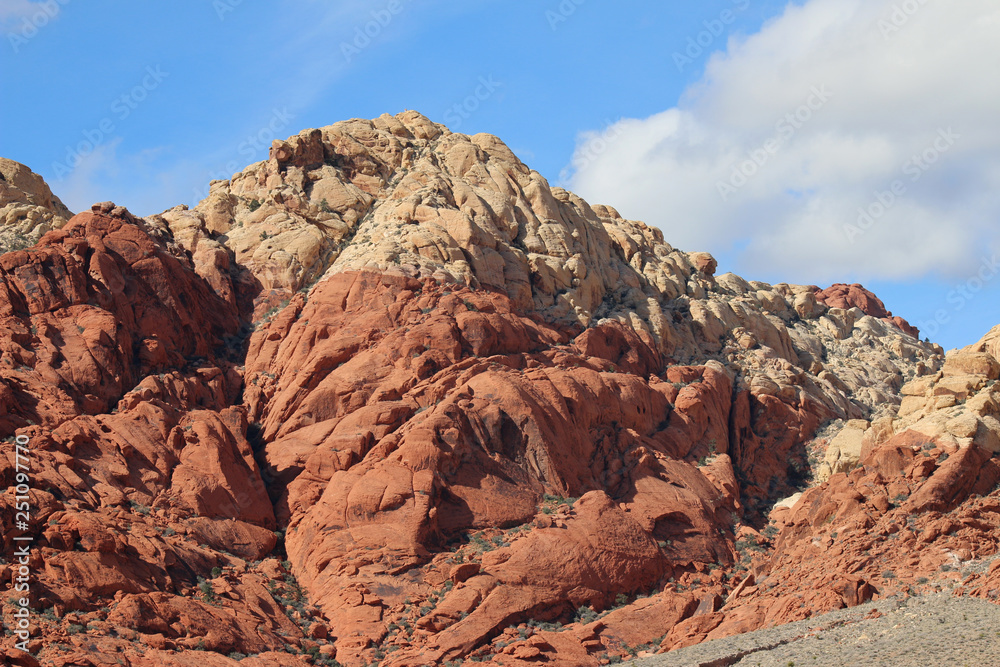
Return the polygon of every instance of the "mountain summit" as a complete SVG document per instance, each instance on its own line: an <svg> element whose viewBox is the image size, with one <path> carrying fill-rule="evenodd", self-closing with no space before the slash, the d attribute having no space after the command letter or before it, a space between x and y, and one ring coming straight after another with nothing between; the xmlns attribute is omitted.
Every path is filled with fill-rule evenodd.
<svg viewBox="0 0 1000 667"><path fill-rule="evenodd" d="M0 437L22 436L32 443L33 621L42 629L31 650L56 664L102 664L109 654L129 665L237 665L321 664L410 666L474 659L505 665L598 665L617 657L674 648L865 601L902 585L880 574L901 561L898 549L859 555L875 529L913 545L900 508L937 532L920 535L921 561L904 565L913 572L939 567L943 548L982 552L970 542L979 524L944 525L944 511L983 517L999 478L995 336L948 359L862 286L772 285L718 272L711 255L672 248L661 231L552 187L492 135L465 136L410 112L311 129L273 145L269 158L213 185L205 201L140 219L109 202L73 217L32 178L21 197L50 228L33 247L0 256L0 407ZM16 485L13 440L5 443L0 478ZM14 525L14 499L0 501L5 526ZM15 562L7 553L0 572L10 582ZM12 665L34 661L10 647Z"/></svg>

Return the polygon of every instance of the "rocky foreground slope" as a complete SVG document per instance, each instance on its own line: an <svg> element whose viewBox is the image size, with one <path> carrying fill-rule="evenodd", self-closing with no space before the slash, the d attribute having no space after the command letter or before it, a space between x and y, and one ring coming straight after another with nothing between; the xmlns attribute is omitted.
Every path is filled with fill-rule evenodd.
<svg viewBox="0 0 1000 667"><path fill-rule="evenodd" d="M270 159L213 185L206 201L141 220L108 203L76 216L32 247L0 256L0 438L0 480L14 485L14 433L30 438L33 464L32 650L42 664L145 665L458 664L463 660L509 665L592 665L805 617L918 583L908 575L996 549L992 509L996 444L995 338L948 360L862 287L771 285L718 274L712 257L671 248L661 232L549 185L492 135L462 136L411 112L306 131L272 147ZM4 532L15 524L12 493L0 503ZM8 661L32 663L8 636ZM15 569L9 540L1 575L7 583ZM821 479L822 483L773 511L774 503Z"/></svg>

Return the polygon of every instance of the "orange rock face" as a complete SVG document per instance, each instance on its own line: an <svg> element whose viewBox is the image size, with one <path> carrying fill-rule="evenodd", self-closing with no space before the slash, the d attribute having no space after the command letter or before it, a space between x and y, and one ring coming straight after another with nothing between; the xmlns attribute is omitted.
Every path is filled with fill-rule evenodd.
<svg viewBox="0 0 1000 667"><path fill-rule="evenodd" d="M385 642L389 627L407 624L435 632L426 649L445 660L464 656L511 624L531 619L566 620L578 607L608 608L617 598L651 590L678 568L732 560L730 548L714 536L730 530L739 495L727 449L732 385L722 367L672 368L668 377L649 376L659 360L631 331L615 325L588 330L577 336L516 313L507 296L372 273L334 275L305 297L298 296L251 338L245 400L266 444L270 476L288 484L277 504L279 519L289 521L286 543L293 569L331 620L331 634L338 637L338 660L350 662L358 645ZM466 576L421 613L408 608L435 595L457 566L471 563ZM714 467L698 469L693 460L714 450L720 455ZM581 498L549 509L556 498Z"/></svg>
<svg viewBox="0 0 1000 667"><path fill-rule="evenodd" d="M17 651L10 633L1 645L10 664L250 667L330 664L405 667L472 659L498 665L594 666L802 618L913 586L943 566L996 551L998 415L993 337L972 353L942 361L934 348L899 333L880 300L859 286L772 286L718 273L711 255L675 251L657 231L548 185L493 137L455 135L410 112L301 133L190 211L183 206L142 221L107 203L44 235L35 247L0 257L0 483L17 487L15 434L30 440L32 657ZM843 443L835 475L813 487L807 440L849 419L860 455ZM0 519L6 537L16 520L15 492L0 495ZM994 598L1000 577L992 570L966 585L977 594ZM20 565L5 539L0 578L8 587ZM9 629L14 610L8 593L3 616Z"/></svg>
<svg viewBox="0 0 1000 667"><path fill-rule="evenodd" d="M284 649L286 641L277 631L294 637L299 628L276 610L263 574L252 574L245 564L272 552L276 544L274 512L248 440L245 411L236 405L242 382L225 341L240 329L240 313L195 272L184 251L158 240L150 229L123 210L107 204L75 217L65 228L47 233L36 247L0 256L0 311L4 319L0 380L6 398L0 428L7 437L16 429L29 441L32 554L30 599L44 637L59 637L63 627L92 627L112 653L136 633L154 635L161 647L194 648L200 638L218 651ZM0 463L0 479L7 488L17 483L13 441L8 437ZM224 606L196 586L199 577L210 578L215 568L228 571L215 588L227 587ZM14 494L4 494L0 508L5 534L15 525ZM12 542L5 541L6 563L14 563ZM11 566L0 565L10 584ZM207 599L195 603L192 593Z"/></svg>
<svg viewBox="0 0 1000 667"><path fill-rule="evenodd" d="M34 463L36 605L49 613L56 636L76 623L113 648L132 636L174 656L198 647L224 654L327 647L327 654L350 666L393 653L388 664L404 665L498 653L516 662L559 654L582 665L641 644L652 650L669 629L698 606L670 584L734 562L733 530L747 498L765 498L764 479L785 468L781 452L802 439L787 423L810 426L818 417L776 397L734 391L733 377L721 364L671 366L633 330L614 321L585 329L548 324L516 307L506 294L377 272L338 273L258 323L245 351L245 367L233 366L233 342L245 328L245 281L205 269L125 211L104 205L47 235L37 248L3 256L7 408L3 424L31 438ZM499 645L508 627L540 622L521 643ZM6 443L0 479L14 482L12 445ZM583 624L588 615L624 605L597 623ZM580 617L570 634L544 629ZM275 568L263 557L287 552L288 564ZM14 503L4 498L2 520L13 522ZM705 585L721 585L718 570Z"/></svg>
<svg viewBox="0 0 1000 667"><path fill-rule="evenodd" d="M121 396L150 374L183 366L191 359L213 355L223 336L239 329L236 310L221 303L217 294L162 244L156 242L126 211L112 215L111 206L78 215L63 229L51 231L32 249L7 253L0 258L0 316L5 321L0 337L3 360L0 377L6 410L0 425L4 437L31 422L50 428L76 415L109 413Z"/></svg>
<svg viewBox="0 0 1000 667"><path fill-rule="evenodd" d="M1000 521L1000 466L990 453L973 444L960 449L940 446L922 434L908 429L873 449L850 474L837 473L823 484L806 491L790 510L783 508L772 513L772 552L753 554L757 540L737 542L743 568L752 570L750 586L736 590L713 621L714 627L702 635L695 632L707 622L693 618L673 630L664 647L671 648L802 619L831 610L858 605L878 596L933 590L945 579L957 584L962 562L995 554L1000 546L995 529ZM997 599L996 566L984 575L975 575L964 582L977 595Z"/></svg>

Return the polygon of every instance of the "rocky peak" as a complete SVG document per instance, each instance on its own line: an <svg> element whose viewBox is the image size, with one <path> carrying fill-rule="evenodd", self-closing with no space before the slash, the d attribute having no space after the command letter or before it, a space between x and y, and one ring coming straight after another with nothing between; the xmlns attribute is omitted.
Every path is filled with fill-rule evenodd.
<svg viewBox="0 0 1000 667"><path fill-rule="evenodd" d="M5 158L0 158L0 253L10 250L30 246L46 232L63 226L73 215L60 200L53 194L43 179L24 165Z"/></svg>
<svg viewBox="0 0 1000 667"><path fill-rule="evenodd" d="M660 230L623 218L611 206L592 205L564 189L553 188L495 136L456 134L413 111L371 120L350 120L274 142L269 160L251 165L227 181L214 182L210 196L192 211L180 206L159 216L179 240L197 254L205 245L230 249L235 263L252 271L266 292L289 294L344 271L369 270L501 292L520 310L578 330L613 320L627 326L668 360L681 364L711 358L726 364L745 386L763 392L794 394L799 402L818 404L824 414L845 418L865 416L895 402L898 388L913 375L937 370L940 350L916 340L915 330L899 328L875 296L857 286L844 290L749 282L731 274L715 276L717 262L707 253L681 251L666 243Z"/></svg>
<svg viewBox="0 0 1000 667"><path fill-rule="evenodd" d="M830 476L785 508L778 539L762 539L794 573L806 552L790 548L817 529L808 507L838 505L869 441L877 464L898 432L954 400L955 446L979 452L957 461L985 462L968 412L989 430L997 334L971 355L955 360L899 329L877 298L860 288L771 285L722 272L710 254L673 249L660 231L549 184L492 135L458 135L414 112L311 129L273 145L270 157L211 187L210 196L193 209L180 206L140 221L111 203L97 205L27 249L0 256L0 435L27 434L37 442L38 523L35 602L53 613L40 621L54 642L43 657L70 663L113 652L137 667L202 663L188 651L207 648L220 666L235 665L228 652L262 654L239 664L302 665L301 651L354 667L371 663L400 667L503 656L504 664L597 665L642 646L667 648L837 604L855 604L873 593L861 575L809 579L809 605L801 607L800 576L784 574L781 603L744 573L786 572L781 563L748 562L740 552L778 500ZM845 433L821 468L812 439L823 424ZM0 481L12 484L13 443L1 442ZM86 645L68 637L76 621L89 625ZM10 496L0 499L0 515L14 516ZM133 649L134 636L152 648L144 655Z"/></svg>

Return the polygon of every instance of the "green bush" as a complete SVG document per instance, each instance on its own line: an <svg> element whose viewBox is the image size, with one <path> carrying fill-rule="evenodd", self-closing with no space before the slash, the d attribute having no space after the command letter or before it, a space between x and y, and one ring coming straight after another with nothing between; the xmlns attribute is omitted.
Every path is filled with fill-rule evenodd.
<svg viewBox="0 0 1000 667"><path fill-rule="evenodd" d="M592 607L582 606L578 608L573 621L586 625L598 619L599 615Z"/></svg>
<svg viewBox="0 0 1000 667"><path fill-rule="evenodd" d="M210 602L215 600L215 596L214 591L210 582L200 578L199 579L198 587L202 594L205 600Z"/></svg>

